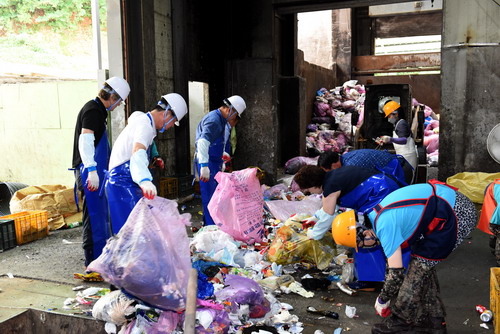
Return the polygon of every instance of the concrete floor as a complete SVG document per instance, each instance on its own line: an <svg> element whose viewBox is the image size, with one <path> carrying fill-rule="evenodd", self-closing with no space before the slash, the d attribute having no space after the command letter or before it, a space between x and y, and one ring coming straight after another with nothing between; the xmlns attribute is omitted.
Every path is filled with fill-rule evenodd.
<svg viewBox="0 0 500 334"><path fill-rule="evenodd" d="M0 295L0 321L7 319L17 312L30 307L43 310L61 311L64 299L76 296L71 287L82 285L82 281L73 278L73 273L83 272L84 264L83 252L81 248L81 228L54 231L46 238L0 253L0 287L3 291ZM447 318L449 333L480 333L493 332L493 324L489 324L490 330L479 327L481 322L475 308L478 303L489 307L489 269L497 264L488 246L488 235L476 230L447 260L438 266L438 270L443 300L447 308ZM354 296L349 296L337 290L317 291L315 297L309 299L293 294L280 296L279 300L293 305L295 309L291 313L296 314L304 325L304 334L312 334L317 328L327 334L332 333L335 328L340 327L353 333L370 333L370 326L381 319L375 315L373 307L377 292L360 292ZM180 212L191 212L193 225L199 226L201 219L200 212L200 201L196 199L179 206ZM340 316L339 320L317 317L306 312L307 306L336 311ZM350 319L345 316L345 305L356 306L358 318ZM306 271L299 271L294 275L298 281ZM84 285L91 286L108 286L104 283ZM325 301L322 297L333 297L335 301ZM6 273L12 273L15 278L7 278ZM63 239L74 243L70 245Z"/></svg>

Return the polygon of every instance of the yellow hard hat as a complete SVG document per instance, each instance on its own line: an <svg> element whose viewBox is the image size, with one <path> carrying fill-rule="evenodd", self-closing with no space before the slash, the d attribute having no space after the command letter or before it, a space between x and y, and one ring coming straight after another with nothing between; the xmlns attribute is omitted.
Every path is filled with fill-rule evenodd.
<svg viewBox="0 0 500 334"><path fill-rule="evenodd" d="M392 101L389 101L384 105L383 110L386 116L384 117L388 117L388 116L399 108L400 108L400 104L396 102L391 100Z"/></svg>
<svg viewBox="0 0 500 334"><path fill-rule="evenodd" d="M333 220L332 225L332 233L334 240L336 244L354 248L358 251L357 246L356 220L356 214L355 210L351 210L340 214Z"/></svg>

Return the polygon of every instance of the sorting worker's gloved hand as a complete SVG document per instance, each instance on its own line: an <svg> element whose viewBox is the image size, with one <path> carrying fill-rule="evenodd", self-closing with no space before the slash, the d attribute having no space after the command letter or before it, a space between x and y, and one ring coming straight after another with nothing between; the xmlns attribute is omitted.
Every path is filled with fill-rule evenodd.
<svg viewBox="0 0 500 334"><path fill-rule="evenodd" d="M205 167L201 167L200 174L200 180L204 182L208 182L210 178L210 170L208 166L203 166Z"/></svg>
<svg viewBox="0 0 500 334"><path fill-rule="evenodd" d="M304 220L301 221L303 229L306 229L314 226L318 220L318 218L314 216L312 216Z"/></svg>
<svg viewBox="0 0 500 334"><path fill-rule="evenodd" d="M383 143L386 144L390 142L391 141L391 137L386 135L385 135L380 138Z"/></svg>
<svg viewBox="0 0 500 334"><path fill-rule="evenodd" d="M230 162L231 161L231 157L230 156L227 152L223 152L222 158L223 162L221 170L222 171L224 172L226 169L226 164Z"/></svg>
<svg viewBox="0 0 500 334"><path fill-rule="evenodd" d="M330 229L332 222L336 215L336 212L332 215L326 213L322 208L316 211L313 217L318 218L314 226L314 227L308 229L307 236L311 239L319 240L323 238L326 232Z"/></svg>
<svg viewBox="0 0 500 334"><path fill-rule="evenodd" d="M142 190L144 198L145 197L148 199L153 199L157 194L157 190L155 185L150 181L144 181L140 183L140 187Z"/></svg>
<svg viewBox="0 0 500 334"><path fill-rule="evenodd" d="M390 303L390 301L384 302L380 297L377 297L376 302L374 306L377 314L384 318L389 316L391 315L391 311L389 307Z"/></svg>
<svg viewBox="0 0 500 334"><path fill-rule="evenodd" d="M157 167L163 170L165 166L163 159L160 157L154 157L152 163L153 167Z"/></svg>
<svg viewBox="0 0 500 334"><path fill-rule="evenodd" d="M93 171L89 171L87 179L87 186L88 190L93 191L94 191L98 190L99 186L99 177L96 170L94 169Z"/></svg>
<svg viewBox="0 0 500 334"><path fill-rule="evenodd" d="M222 159L224 162L225 163L229 162L231 159L230 155L226 152L224 152L222 156Z"/></svg>

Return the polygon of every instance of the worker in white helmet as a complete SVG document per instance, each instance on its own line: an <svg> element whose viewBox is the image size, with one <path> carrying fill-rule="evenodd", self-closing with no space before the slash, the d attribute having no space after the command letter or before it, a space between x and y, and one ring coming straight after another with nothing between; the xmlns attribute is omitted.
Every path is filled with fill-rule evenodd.
<svg viewBox="0 0 500 334"><path fill-rule="evenodd" d="M98 191L103 187L104 177L104 171L108 167L110 151L106 129L108 113L125 101L130 92L129 84L121 77L112 77L106 81L95 99L88 101L79 112L75 129L72 166L75 171L76 183L75 188L81 191L83 202L82 218L83 224L83 247L85 255L85 267L100 255L110 235L108 216L108 206L105 197Z"/></svg>
<svg viewBox="0 0 500 334"><path fill-rule="evenodd" d="M233 95L223 101L223 105L217 109L211 111L203 117L198 126L196 132L196 145L195 168L198 173L200 182L200 190L202 198L204 225L215 225L208 209L208 204L217 186L217 182L214 178L217 173L222 170L224 162L230 161L230 152L226 152L225 147L227 147L224 139L230 136L225 136L227 123L232 127L237 124L247 106L244 99L237 95Z"/></svg>
<svg viewBox="0 0 500 334"><path fill-rule="evenodd" d="M150 157L149 151L158 132L162 133L180 122L188 112L187 105L183 97L175 92L162 96L153 110L146 113L139 111L132 113L128 120L128 124L120 134L116 140L111 153L108 177L105 187L110 210L112 233L117 234L126 221L135 204L144 196L148 199L153 199L157 194L156 186L152 182L153 178L149 169Z"/></svg>

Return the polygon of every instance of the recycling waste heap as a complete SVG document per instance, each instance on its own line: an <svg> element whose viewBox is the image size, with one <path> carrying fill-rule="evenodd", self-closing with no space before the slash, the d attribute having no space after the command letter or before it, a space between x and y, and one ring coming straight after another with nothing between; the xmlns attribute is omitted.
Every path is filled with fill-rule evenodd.
<svg viewBox="0 0 500 334"><path fill-rule="evenodd" d="M301 333L303 328L291 305L278 301L280 296L291 293L310 298L314 296L313 290L335 288L350 294L356 292L347 285L355 280L353 263L345 249L337 248L329 232L321 241L311 240L305 235L308 227L302 223L322 206L319 195L306 196L299 192L293 192L283 183L270 187L260 184L255 167L239 171L217 174L218 187L208 207L217 225L203 227L190 238L187 232L191 217L188 213L180 214L175 201L157 197L153 200L141 199L134 208L126 223L117 235L109 239L101 255L88 266L88 270L99 273L106 282L117 289L90 288L78 292L76 298L68 298L65 309L79 308L85 313L106 322L105 328L108 333L183 333L189 272L196 268L198 275L197 303L195 333L250 333L262 330L272 333ZM320 279L308 275L298 282L293 274L302 269L317 268L326 274ZM332 318L339 318L337 313L308 308L308 312L322 314ZM355 309L349 309L346 314L351 317L355 315Z"/></svg>

